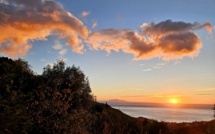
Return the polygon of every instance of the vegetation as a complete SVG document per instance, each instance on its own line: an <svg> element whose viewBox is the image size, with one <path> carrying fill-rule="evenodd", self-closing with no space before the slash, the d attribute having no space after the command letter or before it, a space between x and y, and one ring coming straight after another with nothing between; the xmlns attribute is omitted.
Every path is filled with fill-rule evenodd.
<svg viewBox="0 0 215 134"><path fill-rule="evenodd" d="M70 67L65 67L65 63L63 61L59 60L53 67L49 66L45 67L42 75L35 75L31 70L27 62L20 59L14 61L10 59L6 58L0 58L0 128L0 133L77 133L85 131L88 131L88 127L90 124L91 115L88 111L93 103L93 98L88 80L83 73L79 68L74 66Z"/></svg>
<svg viewBox="0 0 215 134"><path fill-rule="evenodd" d="M29 65L27 62L20 59L16 60L9 59L1 56L0 61L0 133L10 134L11 133L66 133L86 134L90 133L97 134L147 134L167 134L192 133L197 131L192 131L192 126L200 133L215 133L215 122L213 121L206 123L194 123L189 125L185 124L179 124L160 122L143 118L133 118L124 114L120 111L112 108L109 105L96 102L92 94L88 78L84 74L79 67L71 66L73 67L66 67L64 62L60 60L52 66L46 66L41 75L37 75L31 70Z"/></svg>

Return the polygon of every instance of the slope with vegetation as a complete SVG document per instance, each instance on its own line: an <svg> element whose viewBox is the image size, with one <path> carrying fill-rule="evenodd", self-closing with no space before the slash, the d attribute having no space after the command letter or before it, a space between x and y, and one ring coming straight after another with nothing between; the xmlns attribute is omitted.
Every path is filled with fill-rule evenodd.
<svg viewBox="0 0 215 134"><path fill-rule="evenodd" d="M91 123L92 116L89 111L93 102L93 96L91 95L91 91L88 80L83 73L79 68L74 66L70 67L65 67L65 63L63 61L59 61L52 67L49 66L45 67L42 75L35 75L31 70L27 62L20 59L14 61L10 59L6 58L0 58L0 128L1 133L33 133L68 133L77 132L88 131L88 127Z"/></svg>
<svg viewBox="0 0 215 134"><path fill-rule="evenodd" d="M215 121L190 124L179 124L160 122L143 118L133 118L125 114L118 110L111 108L109 105L96 102L92 94L88 78L84 74L78 67L74 66L70 67L66 67L64 62L60 60L52 66L46 66L41 75L36 75L30 68L27 62L21 59L15 60L3 57L1 57L0 60L0 133L8 134L15 133L48 133L54 134L55 133L69 133L86 134L90 133L97 134L151 134L164 133L178 134L182 132L185 134L195 132L191 128L198 128L198 133L215 133Z"/></svg>

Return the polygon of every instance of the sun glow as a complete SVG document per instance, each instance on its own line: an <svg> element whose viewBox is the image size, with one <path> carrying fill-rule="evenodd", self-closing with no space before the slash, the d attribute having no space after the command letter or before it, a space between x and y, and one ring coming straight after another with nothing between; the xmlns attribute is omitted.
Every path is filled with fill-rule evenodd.
<svg viewBox="0 0 215 134"><path fill-rule="evenodd" d="M170 98L169 101L171 104L178 104L179 102L180 101L176 98Z"/></svg>

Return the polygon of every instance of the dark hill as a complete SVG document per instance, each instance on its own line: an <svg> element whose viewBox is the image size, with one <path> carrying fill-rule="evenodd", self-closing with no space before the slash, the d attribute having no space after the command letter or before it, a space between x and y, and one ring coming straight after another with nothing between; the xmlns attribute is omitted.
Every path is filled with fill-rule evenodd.
<svg viewBox="0 0 215 134"><path fill-rule="evenodd" d="M125 114L120 111L109 106L107 104L97 103L95 108L97 112L98 120L97 125L95 125L96 129L96 132L109 134L109 133L113 134L117 133L118 134L166 134L215 134L215 120L209 121L208 122L204 121L200 122L184 123L176 123L160 122L142 117L136 118L131 117Z"/></svg>
<svg viewBox="0 0 215 134"><path fill-rule="evenodd" d="M139 118L134 118L127 115L118 110L111 107L109 105L96 102L95 97L91 94L91 90L88 78L84 74L79 67L71 66L73 67L66 67L64 62L60 60L51 67L49 66L45 67L42 75L36 75L30 68L27 62L20 59L16 60L0 57L0 133L3 134L25 133L36 134L101 134L215 134L215 121L205 122L183 123L171 123L159 122L141 117Z"/></svg>

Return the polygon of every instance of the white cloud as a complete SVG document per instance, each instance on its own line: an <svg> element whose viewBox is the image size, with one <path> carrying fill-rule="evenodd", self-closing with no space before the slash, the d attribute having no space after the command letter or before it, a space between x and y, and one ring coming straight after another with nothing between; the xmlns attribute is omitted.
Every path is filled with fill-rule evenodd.
<svg viewBox="0 0 215 134"><path fill-rule="evenodd" d="M57 40L56 40L54 45L53 46L52 45L53 49L60 51L58 52L60 56L61 54L61 56L66 54L67 53L67 49L65 49L61 43Z"/></svg>
<svg viewBox="0 0 215 134"><path fill-rule="evenodd" d="M139 27L143 28L148 26L148 24L146 23L144 23Z"/></svg>
<svg viewBox="0 0 215 134"><path fill-rule="evenodd" d="M89 15L90 13L91 12L83 11L81 15L83 17L85 17Z"/></svg>
<svg viewBox="0 0 215 134"><path fill-rule="evenodd" d="M160 62L162 63L157 63L154 67L153 65L153 69L160 69L167 63L164 62Z"/></svg>
<svg viewBox="0 0 215 134"><path fill-rule="evenodd" d="M59 53L61 56L66 54L67 53L67 49L61 49L59 52Z"/></svg>
<svg viewBox="0 0 215 134"><path fill-rule="evenodd" d="M166 63L164 62L160 62L162 63L157 63L157 64L153 66L142 70L143 71L151 71L157 69L155 70L160 69L162 68L162 67L166 65ZM140 64L140 66L144 66L144 64Z"/></svg>
<svg viewBox="0 0 215 134"><path fill-rule="evenodd" d="M158 63L155 65L159 66L163 66L167 63L163 62L160 62L162 63Z"/></svg>
<svg viewBox="0 0 215 134"><path fill-rule="evenodd" d="M59 41L55 41L55 43L52 47L56 50L60 50L64 47L62 45Z"/></svg>
<svg viewBox="0 0 215 134"><path fill-rule="evenodd" d="M97 21L93 21L92 28L95 28L97 25Z"/></svg>
<svg viewBox="0 0 215 134"><path fill-rule="evenodd" d="M141 71L147 72L153 70L149 68L150 69L144 69Z"/></svg>

